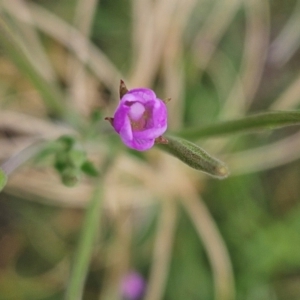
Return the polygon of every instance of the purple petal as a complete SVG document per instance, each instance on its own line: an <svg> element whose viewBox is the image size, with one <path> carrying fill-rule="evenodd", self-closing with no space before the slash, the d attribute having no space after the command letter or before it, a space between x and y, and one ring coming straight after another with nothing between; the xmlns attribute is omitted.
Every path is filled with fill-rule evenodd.
<svg viewBox="0 0 300 300"><path fill-rule="evenodd" d="M153 127L162 126L162 127L166 125L167 125L167 109L165 103L161 100L157 98L155 102L154 102L152 114Z"/></svg>
<svg viewBox="0 0 300 300"><path fill-rule="evenodd" d="M152 117L148 120L147 121L147 125L145 130L141 131L137 131L133 132L133 136L136 138L151 139L156 138L160 136L166 131L167 127L167 111L166 106L160 99L156 99L156 100L152 102L145 105L147 108L152 110Z"/></svg>
<svg viewBox="0 0 300 300"><path fill-rule="evenodd" d="M120 136L123 141L131 141L133 138L133 134L131 124L128 116L126 116L125 120L122 127L121 128L119 132Z"/></svg>
<svg viewBox="0 0 300 300"><path fill-rule="evenodd" d="M139 299L142 295L145 289L145 282L143 278L139 273L132 271L122 279L121 288L122 296L126 298L127 299L134 300Z"/></svg>
<svg viewBox="0 0 300 300"><path fill-rule="evenodd" d="M155 94L151 89L141 88L136 88L138 89L133 89L129 91L122 97L121 102L130 101L128 102L138 101L142 103L145 103L154 99L156 99L156 95Z"/></svg>
<svg viewBox="0 0 300 300"><path fill-rule="evenodd" d="M121 129L124 125L125 122L128 117L128 113L130 109L131 108L123 103L121 104L120 104L115 112L114 117L113 126L116 131L117 132L119 133Z"/></svg>
<svg viewBox="0 0 300 300"><path fill-rule="evenodd" d="M156 139L148 139L138 138L132 137L134 138L130 140L128 139L126 140L121 136L123 143L130 148L141 151L145 151L153 147L155 140Z"/></svg>
<svg viewBox="0 0 300 300"><path fill-rule="evenodd" d="M133 138L136 139L153 139L157 138L163 134L166 130L167 129L167 125L166 125L163 127L153 128L141 131L137 131L133 132Z"/></svg>

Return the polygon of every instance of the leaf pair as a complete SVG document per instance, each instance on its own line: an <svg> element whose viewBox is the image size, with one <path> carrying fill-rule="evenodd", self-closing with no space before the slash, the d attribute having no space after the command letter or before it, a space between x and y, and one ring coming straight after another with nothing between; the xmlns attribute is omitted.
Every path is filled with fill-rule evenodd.
<svg viewBox="0 0 300 300"><path fill-rule="evenodd" d="M79 147L74 138L69 136L64 136L58 139L58 143L60 144L59 150L55 154L55 160L54 164L55 168L60 174L63 183L67 186L73 186L77 184L81 177L81 174L84 173L90 176L94 177L98 175L98 172L91 161L88 160L85 151Z"/></svg>

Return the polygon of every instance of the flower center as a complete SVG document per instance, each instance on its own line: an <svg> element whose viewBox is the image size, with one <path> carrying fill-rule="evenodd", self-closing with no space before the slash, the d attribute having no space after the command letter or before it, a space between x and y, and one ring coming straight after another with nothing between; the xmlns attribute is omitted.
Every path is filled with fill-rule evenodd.
<svg viewBox="0 0 300 300"><path fill-rule="evenodd" d="M145 107L140 103L138 102L133 103L130 107L129 114L129 115L132 120L139 120L145 111Z"/></svg>
<svg viewBox="0 0 300 300"><path fill-rule="evenodd" d="M130 104L130 108L129 113L128 113L131 125L133 131L141 131L146 128L145 127L148 119L149 119L150 115L150 113L142 104L138 102L134 102L133 104Z"/></svg>

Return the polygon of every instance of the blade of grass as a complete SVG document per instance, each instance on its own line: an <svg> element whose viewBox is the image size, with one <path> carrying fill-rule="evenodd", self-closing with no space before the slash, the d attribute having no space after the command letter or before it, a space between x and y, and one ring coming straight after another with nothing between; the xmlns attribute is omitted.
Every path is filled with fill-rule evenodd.
<svg viewBox="0 0 300 300"><path fill-rule="evenodd" d="M86 66L76 59L72 53L70 53L68 59L67 65L69 84L69 93L70 103L72 103L76 109L85 115L89 115L89 107L92 103L89 103L88 87L87 83L88 79ZM93 19L96 12L97 0L79 0L76 5L75 16L74 15L73 25L85 38L89 37L92 26ZM88 58L89 54L89 49L87 44L82 43L80 47L82 48L83 56ZM70 38L72 44L76 44L76 37L75 40L71 33Z"/></svg>
<svg viewBox="0 0 300 300"><path fill-rule="evenodd" d="M243 58L241 64L240 75L242 82L246 100L247 101L246 106L249 107L253 101L259 85L263 72L267 56L267 52L269 41L269 37L270 31L269 26L269 1L252 0L244 2L246 22Z"/></svg>
<svg viewBox="0 0 300 300"><path fill-rule="evenodd" d="M80 235L78 248L74 258L73 259L73 269L72 267L70 278L66 292L65 299L70 300L82 299L83 292L84 286L88 271L90 261L93 249L95 239L99 226L101 212L102 202L102 195L103 187L100 181L96 186L97 186L94 192L87 209L82 230Z"/></svg>
<svg viewBox="0 0 300 300"><path fill-rule="evenodd" d="M294 8L292 9L292 13L290 17L279 34L272 43L270 47L270 55L269 60L273 63L280 67L287 63L291 58L298 50L300 45L300 31L299 33L300 20L299 16L300 12L300 1L297 1Z"/></svg>
<svg viewBox="0 0 300 300"><path fill-rule="evenodd" d="M7 182L7 177L4 171L0 168L0 193L5 186Z"/></svg>
<svg viewBox="0 0 300 300"><path fill-rule="evenodd" d="M90 261L97 232L99 229L100 220L103 201L103 175L105 175L111 163L114 156L111 154L107 160L102 168L102 173L98 181L95 185L96 187L88 205L79 239L76 253L73 259L73 264L68 285L65 296L65 300L71 300L82 299L85 281L87 276Z"/></svg>
<svg viewBox="0 0 300 300"><path fill-rule="evenodd" d="M296 107L299 104L300 100L300 96L299 98L300 92L300 74L298 74L296 78L293 79L293 80L278 97L270 107L271 109L278 110L292 109Z"/></svg>
<svg viewBox="0 0 300 300"><path fill-rule="evenodd" d="M30 145L26 148L12 156L1 164L0 168L7 176L14 172L17 169L33 158L44 149L47 143L46 141L40 140L39 140Z"/></svg>
<svg viewBox="0 0 300 300"><path fill-rule="evenodd" d="M235 285L233 271L231 262L226 245L222 237L216 224L204 202L196 193L188 191L190 192L180 199L182 205L190 217L201 240L203 241L212 270L215 283L215 300L231 300L235 299Z"/></svg>
<svg viewBox="0 0 300 300"><path fill-rule="evenodd" d="M156 300L163 299L168 277L169 272L170 268L170 264L172 257L172 253L177 221L177 203L172 199L166 199L162 204L162 209L157 231L153 255L153 258L151 267L151 271L146 294L144 298L146 300Z"/></svg>
<svg viewBox="0 0 300 300"><path fill-rule="evenodd" d="M200 71L203 72L207 67L209 62L213 56L216 49L216 47L223 36L228 27L231 23L241 4L241 0L227 0L224 6L224 1L216 1L212 10L206 17L205 22L196 36L193 43L192 50L194 54L197 65L200 67Z"/></svg>
<svg viewBox="0 0 300 300"><path fill-rule="evenodd" d="M250 132L261 130L272 130L288 126L296 125L300 124L300 111L281 111L279 112L269 112L253 115L248 116L244 118L229 121L225 121L214 124L208 125L202 127L198 127L182 130L176 134L180 136L192 140L197 140L197 139L223 135L230 134Z"/></svg>
<svg viewBox="0 0 300 300"><path fill-rule="evenodd" d="M230 166L233 175L237 175L244 174L253 173L267 170L290 163L294 161L299 160L300 154L300 131L294 134L275 142L263 146L257 147L242 151L231 154L226 156L227 161Z"/></svg>

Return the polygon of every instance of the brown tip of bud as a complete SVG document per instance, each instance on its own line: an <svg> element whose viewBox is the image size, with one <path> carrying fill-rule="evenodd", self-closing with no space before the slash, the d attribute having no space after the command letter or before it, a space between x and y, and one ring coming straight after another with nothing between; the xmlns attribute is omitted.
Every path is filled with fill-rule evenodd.
<svg viewBox="0 0 300 300"><path fill-rule="evenodd" d="M163 136L159 136L159 137L155 139L155 144L168 144L168 140L164 137Z"/></svg>
<svg viewBox="0 0 300 300"><path fill-rule="evenodd" d="M171 98L166 98L168 99L164 99L163 102L166 104L171 101Z"/></svg>
<svg viewBox="0 0 300 300"><path fill-rule="evenodd" d="M128 90L123 80L121 78L120 83L119 91L120 99L128 92Z"/></svg>
<svg viewBox="0 0 300 300"><path fill-rule="evenodd" d="M110 117L106 117L105 120L109 121L112 126L113 124L114 118Z"/></svg>

